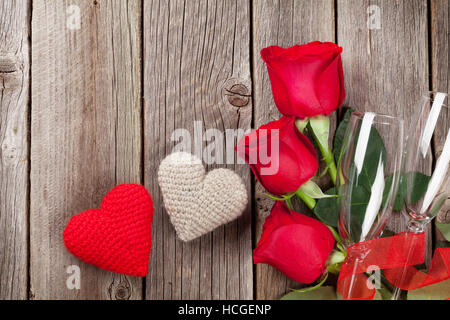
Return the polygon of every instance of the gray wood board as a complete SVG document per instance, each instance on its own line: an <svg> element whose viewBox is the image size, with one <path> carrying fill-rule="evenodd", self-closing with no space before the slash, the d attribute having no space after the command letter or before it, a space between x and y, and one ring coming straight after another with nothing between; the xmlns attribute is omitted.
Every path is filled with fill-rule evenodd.
<svg viewBox="0 0 450 320"><path fill-rule="evenodd" d="M61 234L72 216L85 210L99 207L103 197L118 184L128 182L141 182L141 143L140 40L141 2L116 0L92 2L88 1L54 1L34 0L33 5L32 34L32 50L31 199L31 298L38 299L142 299L142 279L124 276L101 270L80 261L66 250ZM66 284L68 277L67 268L74 265L80 267L81 290L70 290ZM67 21L77 12L77 8L68 9L69 4L79 7L80 25L78 30L76 21Z"/></svg>
<svg viewBox="0 0 450 320"><path fill-rule="evenodd" d="M433 0L431 3L431 48L432 82L432 90L446 93L450 92L449 70L450 66L450 25L449 21L450 11L450 2L447 0ZM435 155L436 159L440 156L447 136L450 120L450 114L448 107L446 112L443 116L439 123L441 127L436 135L434 139L435 151ZM450 200L448 200L438 215L437 221L443 223L450 223ZM437 240L445 239L437 232L436 236ZM447 106L449 106L449 100L447 100Z"/></svg>
<svg viewBox="0 0 450 320"><path fill-rule="evenodd" d="M28 220L29 158L29 135L28 122L30 51L29 37L30 5L29 1L18 1L9 0L1 2L0 8L0 149L0 300L8 299L27 299L28 253Z"/></svg>
<svg viewBox="0 0 450 320"><path fill-rule="evenodd" d="M251 203L241 218L207 235L188 243L183 243L177 239L164 207L157 180L157 172L160 161L171 153L176 141L170 140L174 129L186 129L194 147L194 137L201 142L206 129L217 129L222 132L226 129L250 129L252 114L250 66L250 10L249 1L153 1L144 1L144 43L145 183L155 200L155 217L152 229L154 241L150 264L150 273L147 279L146 299L253 299L253 281L251 227ZM245 164L229 164L228 168L235 170L244 180L250 196L251 188L249 169ZM200 130L194 131L195 120L202 126ZM208 170L224 165L208 165ZM226 142L236 142L236 138L227 138ZM200 147L207 145L203 140ZM236 157L231 149L231 157ZM187 151L198 154L192 149Z"/></svg>

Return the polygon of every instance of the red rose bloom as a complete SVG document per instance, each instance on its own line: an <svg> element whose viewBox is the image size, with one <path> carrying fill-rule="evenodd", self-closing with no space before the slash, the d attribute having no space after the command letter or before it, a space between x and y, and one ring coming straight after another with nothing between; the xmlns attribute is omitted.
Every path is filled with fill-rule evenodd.
<svg viewBox="0 0 450 320"><path fill-rule="evenodd" d="M283 195L288 193L297 191L300 186L311 178L316 174L318 167L317 155L313 146L306 136L299 132L295 125L295 117L282 117L280 120L271 122L265 125L245 136L241 139L237 147L238 155L248 163L258 180L269 193L276 195Z"/></svg>
<svg viewBox="0 0 450 320"><path fill-rule="evenodd" d="M322 43L318 41L303 45L297 45L287 49L273 46L261 50L262 59L266 62L271 83L275 103L282 114L288 116L295 116L299 118L312 117L318 115L328 115L341 106L345 98L344 78L341 58L342 48L332 43Z"/></svg>
<svg viewBox="0 0 450 320"><path fill-rule="evenodd" d="M254 252L254 263L266 263L276 268L290 278L298 282L306 284L312 283L316 280L324 273L326 266L326 262L330 254L334 247L335 241L331 232L323 223L294 211L288 209L284 203L280 202L276 202L269 216L266 220L263 229L263 234Z"/></svg>

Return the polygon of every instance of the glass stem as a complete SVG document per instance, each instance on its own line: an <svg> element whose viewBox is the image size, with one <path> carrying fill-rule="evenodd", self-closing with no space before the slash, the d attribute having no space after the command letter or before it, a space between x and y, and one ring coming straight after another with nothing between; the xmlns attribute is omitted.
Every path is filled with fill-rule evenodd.
<svg viewBox="0 0 450 320"><path fill-rule="evenodd" d="M425 223L418 221L414 219L410 219L407 226L408 228L408 233L413 234L418 234L424 232ZM399 300L402 295L403 291L403 290L397 287L395 287L393 292L392 299L393 300ZM407 257L406 264L408 264L412 254L413 250L413 245L409 246ZM406 277L405 271L407 267L405 266L402 272L400 283L402 283L405 279L405 275ZM413 244L413 242L410 243Z"/></svg>

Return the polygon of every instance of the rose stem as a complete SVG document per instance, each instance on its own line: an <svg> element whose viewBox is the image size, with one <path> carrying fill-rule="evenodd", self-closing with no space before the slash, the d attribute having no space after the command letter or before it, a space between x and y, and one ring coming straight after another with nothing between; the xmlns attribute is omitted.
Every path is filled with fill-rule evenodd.
<svg viewBox="0 0 450 320"><path fill-rule="evenodd" d="M296 193L297 196L307 205L309 209L313 210L316 205L316 200L312 198L303 192L299 190Z"/></svg>

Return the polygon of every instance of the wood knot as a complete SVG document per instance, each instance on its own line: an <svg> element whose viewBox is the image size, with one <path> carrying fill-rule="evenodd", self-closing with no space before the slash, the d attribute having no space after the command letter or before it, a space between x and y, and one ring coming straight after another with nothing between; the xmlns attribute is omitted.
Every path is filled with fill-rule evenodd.
<svg viewBox="0 0 450 320"><path fill-rule="evenodd" d="M0 54L0 74L5 74L17 72L19 70L19 66L18 60L15 56L11 54L7 54L3 55Z"/></svg>
<svg viewBox="0 0 450 320"><path fill-rule="evenodd" d="M117 288L116 287L115 294L115 298L118 300L129 300L131 296L131 292L130 292L129 288L121 286Z"/></svg>
<svg viewBox="0 0 450 320"><path fill-rule="evenodd" d="M126 277L121 275L118 283L116 283L116 279L114 279L108 289L110 299L119 300L129 300L132 292L130 283L129 282Z"/></svg>
<svg viewBox="0 0 450 320"><path fill-rule="evenodd" d="M226 87L225 92L225 96L227 96L228 102L232 105L236 107L243 107L247 106L250 102L251 96L250 92L247 86L243 85L245 84L238 83L233 85L228 89Z"/></svg>
<svg viewBox="0 0 450 320"><path fill-rule="evenodd" d="M27 76L22 73L24 67L23 62L20 57L15 55L11 53L4 52L0 52L0 90L9 89L14 90L23 86L23 76Z"/></svg>

